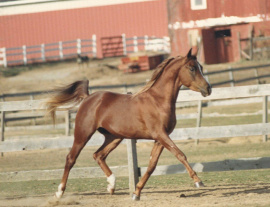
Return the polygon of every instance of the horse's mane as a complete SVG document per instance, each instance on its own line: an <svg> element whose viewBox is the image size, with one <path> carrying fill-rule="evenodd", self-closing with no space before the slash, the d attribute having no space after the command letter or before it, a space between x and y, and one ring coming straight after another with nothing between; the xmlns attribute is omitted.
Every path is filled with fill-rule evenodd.
<svg viewBox="0 0 270 207"><path fill-rule="evenodd" d="M174 59L176 58L173 57L171 58L169 58L165 60L160 64L157 67L153 73L152 77L151 78L143 88L132 96L134 97L148 90L152 87L162 74L167 65Z"/></svg>

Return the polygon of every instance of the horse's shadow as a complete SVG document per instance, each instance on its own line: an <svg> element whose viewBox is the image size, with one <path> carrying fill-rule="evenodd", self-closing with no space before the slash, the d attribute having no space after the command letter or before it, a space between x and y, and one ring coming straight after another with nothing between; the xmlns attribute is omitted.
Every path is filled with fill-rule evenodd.
<svg viewBox="0 0 270 207"><path fill-rule="evenodd" d="M192 198L206 196L211 194L211 192L216 192L220 191L221 196L225 197L242 194L247 194L251 193L256 194L269 194L270 192L270 183L267 183L259 185L257 187L247 184L237 185L226 185L220 186L214 187L216 186L206 187L197 189L189 189L181 191L179 190L167 190L147 192L142 192L145 194L162 194L166 193L171 194L179 193L179 197L182 192L185 196L183 197L187 197ZM221 192L221 191L226 190L230 192Z"/></svg>

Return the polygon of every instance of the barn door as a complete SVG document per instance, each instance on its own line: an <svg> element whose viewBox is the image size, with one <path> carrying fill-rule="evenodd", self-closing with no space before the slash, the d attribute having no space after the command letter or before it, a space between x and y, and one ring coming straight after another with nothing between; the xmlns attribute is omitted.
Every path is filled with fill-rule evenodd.
<svg viewBox="0 0 270 207"><path fill-rule="evenodd" d="M231 34L231 30L230 29L227 29L223 30L219 30L215 31L216 45L216 53L218 57L218 63L232 62L234 60L233 55L233 51Z"/></svg>
<svg viewBox="0 0 270 207"><path fill-rule="evenodd" d="M213 28L208 28L206 29L202 29L202 34L203 46L205 62L207 64L213 64L218 63L218 58L216 52L216 45L215 36L215 32Z"/></svg>

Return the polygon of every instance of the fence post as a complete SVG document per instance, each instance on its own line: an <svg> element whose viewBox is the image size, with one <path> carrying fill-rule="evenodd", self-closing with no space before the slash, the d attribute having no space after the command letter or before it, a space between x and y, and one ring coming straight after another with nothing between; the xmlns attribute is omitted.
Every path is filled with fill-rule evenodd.
<svg viewBox="0 0 270 207"><path fill-rule="evenodd" d="M23 54L23 59L24 65L27 65L27 57L26 46L24 45L22 46Z"/></svg>
<svg viewBox="0 0 270 207"><path fill-rule="evenodd" d="M148 43L149 43L148 39L149 39L147 35L145 35L144 38L144 48L146 52L148 49Z"/></svg>
<svg viewBox="0 0 270 207"><path fill-rule="evenodd" d="M264 123L268 123L268 96L263 96L263 118L262 122ZM263 135L263 142L266 142L268 140L268 136L267 135Z"/></svg>
<svg viewBox="0 0 270 207"><path fill-rule="evenodd" d="M242 59L242 54L241 43L240 32L237 32L238 43L238 47L240 60Z"/></svg>
<svg viewBox="0 0 270 207"><path fill-rule="evenodd" d="M136 184L138 183L139 179L139 171L137 157L136 142L138 142L134 139L128 139L126 140L127 150L128 161L129 179L129 190L131 195L132 195L136 188ZM126 93L129 94L133 94L130 92Z"/></svg>
<svg viewBox="0 0 270 207"><path fill-rule="evenodd" d="M70 136L70 111L68 110L66 111L65 112L65 134L66 136Z"/></svg>
<svg viewBox="0 0 270 207"><path fill-rule="evenodd" d="M137 36L135 36L133 37L133 41L134 51L135 53L138 52L138 43L137 38L138 40Z"/></svg>
<svg viewBox="0 0 270 207"><path fill-rule="evenodd" d="M63 46L62 41L59 41L59 56L62 61L63 58Z"/></svg>
<svg viewBox="0 0 270 207"><path fill-rule="evenodd" d="M233 74L232 69L233 68L229 67L229 71L228 69L230 79L230 83L231 87L234 87L234 78Z"/></svg>
<svg viewBox="0 0 270 207"><path fill-rule="evenodd" d="M45 45L43 44L41 44L41 57L43 62L47 61L45 59Z"/></svg>
<svg viewBox="0 0 270 207"><path fill-rule="evenodd" d="M138 184L139 179L138 168L137 155L136 144L136 140L132 139L128 139L126 140L127 148L128 161L129 179L129 189L131 196L134 191L135 191L136 187L137 182Z"/></svg>
<svg viewBox="0 0 270 207"><path fill-rule="evenodd" d="M3 61L2 59L4 67L7 67L7 63L6 52L6 48L0 48L0 52L2 52L2 56L1 54Z"/></svg>
<svg viewBox="0 0 270 207"><path fill-rule="evenodd" d="M34 100L34 95L32 93L30 96L30 100ZM36 118L31 119L33 120L33 125L36 125ZM31 111L34 112L34 110Z"/></svg>
<svg viewBox="0 0 270 207"><path fill-rule="evenodd" d="M3 110L1 113L1 129L0 127L1 133L0 131L1 142L5 141L4 140L4 136L5 126L5 113ZM1 152L1 153L2 158L4 154Z"/></svg>
<svg viewBox="0 0 270 207"><path fill-rule="evenodd" d="M97 56L97 49L96 36L94 33L92 36L92 49L93 57L96 58Z"/></svg>
<svg viewBox="0 0 270 207"><path fill-rule="evenodd" d="M251 34L250 37L250 60L253 60L253 38Z"/></svg>
<svg viewBox="0 0 270 207"><path fill-rule="evenodd" d="M257 68L254 68L254 74L256 78L257 82L257 84L260 84L260 81L258 77L258 72Z"/></svg>
<svg viewBox="0 0 270 207"><path fill-rule="evenodd" d="M202 113L202 102L200 99L198 102L198 106L197 119L196 125L197 129L199 127L201 127L201 123ZM195 145L198 145L199 143L199 139L195 139Z"/></svg>
<svg viewBox="0 0 270 207"><path fill-rule="evenodd" d="M77 39L77 54L81 54L81 39Z"/></svg>
<svg viewBox="0 0 270 207"><path fill-rule="evenodd" d="M126 44L126 36L123 32L122 37L123 51L123 55L126 56L127 55Z"/></svg>

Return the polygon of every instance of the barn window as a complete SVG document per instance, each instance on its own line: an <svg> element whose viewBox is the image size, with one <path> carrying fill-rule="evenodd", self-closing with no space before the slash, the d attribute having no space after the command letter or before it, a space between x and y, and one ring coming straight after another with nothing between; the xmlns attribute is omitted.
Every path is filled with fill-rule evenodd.
<svg viewBox="0 0 270 207"><path fill-rule="evenodd" d="M225 29L227 30L221 30L215 31L215 37L217 38L230 37L231 35L231 30L229 29Z"/></svg>
<svg viewBox="0 0 270 207"><path fill-rule="evenodd" d="M207 9L207 0L190 0L191 2L191 9L194 10L200 10Z"/></svg>

